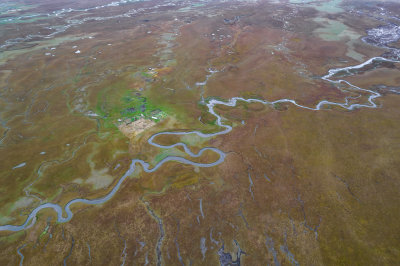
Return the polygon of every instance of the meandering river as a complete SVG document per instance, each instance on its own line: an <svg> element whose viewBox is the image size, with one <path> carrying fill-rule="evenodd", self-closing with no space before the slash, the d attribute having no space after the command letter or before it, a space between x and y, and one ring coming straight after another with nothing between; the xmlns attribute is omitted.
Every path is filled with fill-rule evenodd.
<svg viewBox="0 0 400 266"><path fill-rule="evenodd" d="M376 63L383 62L387 62L400 63L400 61L393 60L380 57L374 57L361 64L342 68L328 70L328 74L322 77L323 80L336 84L347 84L352 90L370 94L366 104L350 104L348 101L354 97L346 97L342 103L323 100L318 103L315 107L310 107L298 104L295 100L285 98L274 101L270 101L258 99L246 99L239 97L234 97L226 101L212 99L207 102L208 112L217 118L216 122L218 126L222 127L222 130L214 133L205 133L198 131L176 132L162 132L154 134L148 139L148 143L153 146L165 149L181 146L187 155L194 158L200 157L206 151L213 151L219 155L219 159L211 163L200 163L194 162L182 157L174 156L169 156L160 161L152 169L147 162L137 159L133 159L128 170L124 174L115 185L109 193L102 197L91 199L77 198L70 201L63 207L58 204L52 203L45 203L35 208L29 215L22 225L4 225L0 226L0 231L20 231L26 229L31 226L36 222L36 216L42 209L53 209L57 214L57 222L62 223L70 221L74 215L71 210L71 206L76 203L81 203L90 205L103 204L112 198L119 190L126 178L133 174L139 164L145 172L149 173L157 171L163 165L167 162L172 161L199 167L212 167L221 164L225 159L226 154L222 151L216 148L210 147L203 148L197 153L193 153L187 145L183 143L178 143L171 145L162 145L154 142L155 137L162 135L186 135L193 134L205 138L209 138L229 133L232 129L232 127L223 123L222 117L215 112L214 107L217 105L223 105L232 107L236 106L238 101L242 101L250 103L255 102L267 105L273 105L279 103L289 103L298 107L314 111L318 111L326 105L335 105L350 110L357 108L376 108L377 106L374 100L379 97L382 97L380 93L370 90L358 87L343 79L334 80L334 76L340 73L346 73L346 75L352 75L351 70L359 70L366 66Z"/></svg>

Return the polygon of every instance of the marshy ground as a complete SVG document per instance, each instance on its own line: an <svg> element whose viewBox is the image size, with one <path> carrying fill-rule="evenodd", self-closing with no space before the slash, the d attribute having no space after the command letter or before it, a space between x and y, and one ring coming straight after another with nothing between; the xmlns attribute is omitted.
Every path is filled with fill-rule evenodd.
<svg viewBox="0 0 400 266"><path fill-rule="evenodd" d="M70 207L74 215L70 221L60 224L53 209L43 209L34 216L32 225L17 232L0 230L0 265L51 265L113 265L117 264L152 265L266 265L322 265L354 264L371 265L394 265L400 260L399 221L400 158L399 139L400 134L399 41L395 25L400 25L400 4L383 1L313 1L114 1L65 2L41 1L4 2L0 6L0 225L22 225L33 210L42 204L53 203L62 207L76 198L97 199L109 194L129 168L133 159L143 160L153 167L169 156L181 157L199 164L186 164L176 160L165 163L154 172L146 172L140 166L126 178L112 198L99 205L75 204ZM207 105L212 99L226 101L233 97L274 101L290 98L300 105L313 108L322 100L362 105L351 110L333 105L326 105L317 112L288 103L264 104L239 101L235 106L215 105L213 109L232 130L226 134L204 137L194 134L157 135L153 142L165 146L184 143L169 149L151 145L149 138L159 132L201 132L208 134L223 130ZM337 84L321 79L329 70L358 65L380 55L388 59L338 73L334 78L343 79L370 92L357 90L345 83ZM196 154L206 147L217 149L225 154L224 161L212 167L198 167L218 161L220 155L209 148L196 158L189 156L184 147ZM366 108L371 92L381 95L373 100L377 108Z"/></svg>

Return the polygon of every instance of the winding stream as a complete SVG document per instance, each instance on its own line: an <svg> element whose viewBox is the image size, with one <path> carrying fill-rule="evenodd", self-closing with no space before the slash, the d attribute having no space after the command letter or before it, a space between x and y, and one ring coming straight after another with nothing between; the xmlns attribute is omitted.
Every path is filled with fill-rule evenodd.
<svg viewBox="0 0 400 266"><path fill-rule="evenodd" d="M26 247L27 244L25 244L23 245L17 249L17 252L21 259L20 260L19 266L22 266L23 264L24 259L24 255L22 254L21 250Z"/></svg>
<svg viewBox="0 0 400 266"><path fill-rule="evenodd" d="M337 80L332 79L336 74L344 72L351 76L350 70L357 70L377 62L385 62L400 63L400 61L393 60L380 57L374 57L359 65L329 70L327 75L322 77L323 80L336 84L346 83L352 90L370 93L367 104L350 104L348 99L354 99L354 97L346 97L343 103L333 102L325 100L320 101L315 107L309 107L298 104L295 100L285 98L274 101L269 101L257 99L246 99L239 97L234 97L226 101L214 99L209 100L207 104L208 112L217 118L216 124L224 129L215 133L204 133L199 131L177 132L162 132L152 135L148 140L149 144L162 149L169 149L180 146L183 148L186 154L194 158L200 157L206 151L213 151L219 155L219 159L211 163L200 163L194 162L182 157L174 156L169 156L160 161L152 169L147 162L137 159L133 159L128 170L124 174L109 193L102 197L92 199L76 198L67 203L64 208L58 204L52 203L44 203L33 210L22 225L4 225L0 226L0 231L21 231L32 225L36 222L36 216L38 212L44 209L53 209L57 214L57 222L62 223L72 220L73 214L70 208L74 203L81 203L91 205L103 204L109 200L116 194L120 187L127 177L133 174L136 169L137 165L141 166L145 172L149 173L154 172L167 162L172 161L199 167L212 167L220 164L224 161L226 154L222 151L216 148L208 147L201 149L197 154L192 152L185 143L178 143L171 145L162 145L154 142L154 138L161 135L176 135L180 136L185 135L194 134L200 137L208 138L229 133L232 129L230 125L223 124L222 117L215 112L214 107L217 105L223 105L232 107L236 106L238 101L243 101L249 103L255 102L267 105L273 105L277 103L290 103L298 107L315 111L321 110L322 107L328 105L335 105L350 110L357 108L376 108L375 99L381 96L380 93L358 87L343 79ZM66 216L62 215L65 210Z"/></svg>

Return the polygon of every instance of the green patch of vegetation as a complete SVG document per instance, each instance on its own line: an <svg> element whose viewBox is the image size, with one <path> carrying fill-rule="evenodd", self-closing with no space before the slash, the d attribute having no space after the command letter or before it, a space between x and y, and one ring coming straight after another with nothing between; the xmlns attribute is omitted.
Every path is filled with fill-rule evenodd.
<svg viewBox="0 0 400 266"><path fill-rule="evenodd" d="M146 78L151 78L154 76L150 73L146 72L142 71L144 72L141 72L141 75Z"/></svg>
<svg viewBox="0 0 400 266"><path fill-rule="evenodd" d="M169 156L167 153L160 153L159 155L158 153L154 159L155 162L157 163Z"/></svg>
<svg viewBox="0 0 400 266"><path fill-rule="evenodd" d="M104 118L106 128L111 128L115 127L115 123L125 121L133 122L141 118L150 119L156 122L159 122L167 116L167 112L161 107L155 105L146 97L142 96L142 94L134 90L130 90L121 92L117 89L107 90L99 94L97 108L97 113Z"/></svg>
<svg viewBox="0 0 400 266"><path fill-rule="evenodd" d="M177 156L184 157L185 155L186 154L178 149L174 148L173 149L163 150L161 153L157 154L153 160L153 164L155 165L164 159L169 156Z"/></svg>
<svg viewBox="0 0 400 266"><path fill-rule="evenodd" d="M43 238L42 237L47 234L49 227L49 225L47 225L43 232L40 234L39 238Z"/></svg>

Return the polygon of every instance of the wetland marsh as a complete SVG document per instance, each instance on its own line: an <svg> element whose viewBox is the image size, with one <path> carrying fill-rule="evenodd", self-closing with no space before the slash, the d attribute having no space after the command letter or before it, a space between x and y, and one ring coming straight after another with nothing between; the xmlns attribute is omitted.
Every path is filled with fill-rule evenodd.
<svg viewBox="0 0 400 266"><path fill-rule="evenodd" d="M282 265L393 264L399 260L399 242L396 237L400 180L398 141L400 116L398 86L400 66L398 32L400 5L389 1L364 2L353 0L295 1L102 1L51 2L43 1L6 2L0 5L1 56L0 75L0 160L0 227L1 265L101 264L190 265Z"/></svg>

